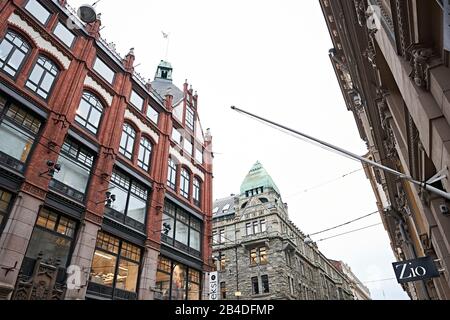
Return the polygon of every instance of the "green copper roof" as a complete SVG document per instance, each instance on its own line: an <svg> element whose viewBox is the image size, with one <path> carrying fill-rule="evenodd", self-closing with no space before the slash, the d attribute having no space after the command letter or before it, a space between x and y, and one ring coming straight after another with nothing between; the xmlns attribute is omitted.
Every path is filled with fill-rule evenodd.
<svg viewBox="0 0 450 320"><path fill-rule="evenodd" d="M271 177L263 167L259 160L252 168L244 180L241 186L240 190L241 194L245 193L247 191L258 188L259 187L270 188L274 189L280 196L280 192L278 188Z"/></svg>

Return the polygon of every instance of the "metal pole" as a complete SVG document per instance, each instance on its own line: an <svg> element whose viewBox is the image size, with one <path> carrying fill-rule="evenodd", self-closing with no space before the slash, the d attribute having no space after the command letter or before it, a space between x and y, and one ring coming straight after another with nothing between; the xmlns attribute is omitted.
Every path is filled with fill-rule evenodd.
<svg viewBox="0 0 450 320"><path fill-rule="evenodd" d="M372 166L382 170L393 175L397 176L423 188L428 191L436 194L450 201L450 194L437 188L433 187L426 182L420 182L415 180L411 177L405 174L370 160L351 152L326 142L303 133L287 127L272 121L243 110L233 106L232 105L231 109L262 121L295 134L309 140L336 151L351 158L355 159Z"/></svg>

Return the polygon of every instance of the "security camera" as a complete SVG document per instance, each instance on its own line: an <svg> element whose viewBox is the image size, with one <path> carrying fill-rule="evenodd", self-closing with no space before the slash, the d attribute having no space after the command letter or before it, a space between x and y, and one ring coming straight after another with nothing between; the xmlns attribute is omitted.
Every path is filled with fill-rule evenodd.
<svg viewBox="0 0 450 320"><path fill-rule="evenodd" d="M440 210L441 214L446 215L450 215L450 210L447 204L444 204L440 205L439 209L440 207Z"/></svg>

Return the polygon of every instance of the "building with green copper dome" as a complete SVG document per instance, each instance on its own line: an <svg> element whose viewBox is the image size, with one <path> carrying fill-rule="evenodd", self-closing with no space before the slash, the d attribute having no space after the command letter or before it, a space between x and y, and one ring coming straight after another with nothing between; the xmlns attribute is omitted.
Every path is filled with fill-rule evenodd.
<svg viewBox="0 0 450 320"><path fill-rule="evenodd" d="M220 294L222 300L233 300L237 297L247 300L353 300L349 279L334 266L320 251L317 245L305 242L306 236L289 218L287 204L283 203L280 190L262 164L258 161L252 167L241 184L239 195L235 195L215 201L213 213L213 259L215 260L219 276Z"/></svg>
<svg viewBox="0 0 450 320"><path fill-rule="evenodd" d="M262 188L267 189L271 189L280 195L280 192L278 188L272 178L265 169L259 161L254 164L254 165L244 180L241 186L240 190L240 194L244 194L248 192Z"/></svg>

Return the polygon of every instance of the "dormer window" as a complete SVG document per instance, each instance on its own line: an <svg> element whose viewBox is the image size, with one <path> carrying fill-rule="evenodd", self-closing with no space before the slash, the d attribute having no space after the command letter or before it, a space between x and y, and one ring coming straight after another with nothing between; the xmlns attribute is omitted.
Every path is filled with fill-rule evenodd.
<svg viewBox="0 0 450 320"><path fill-rule="evenodd" d="M230 208L230 204L226 204L223 208L222 211L223 213L227 213Z"/></svg>

